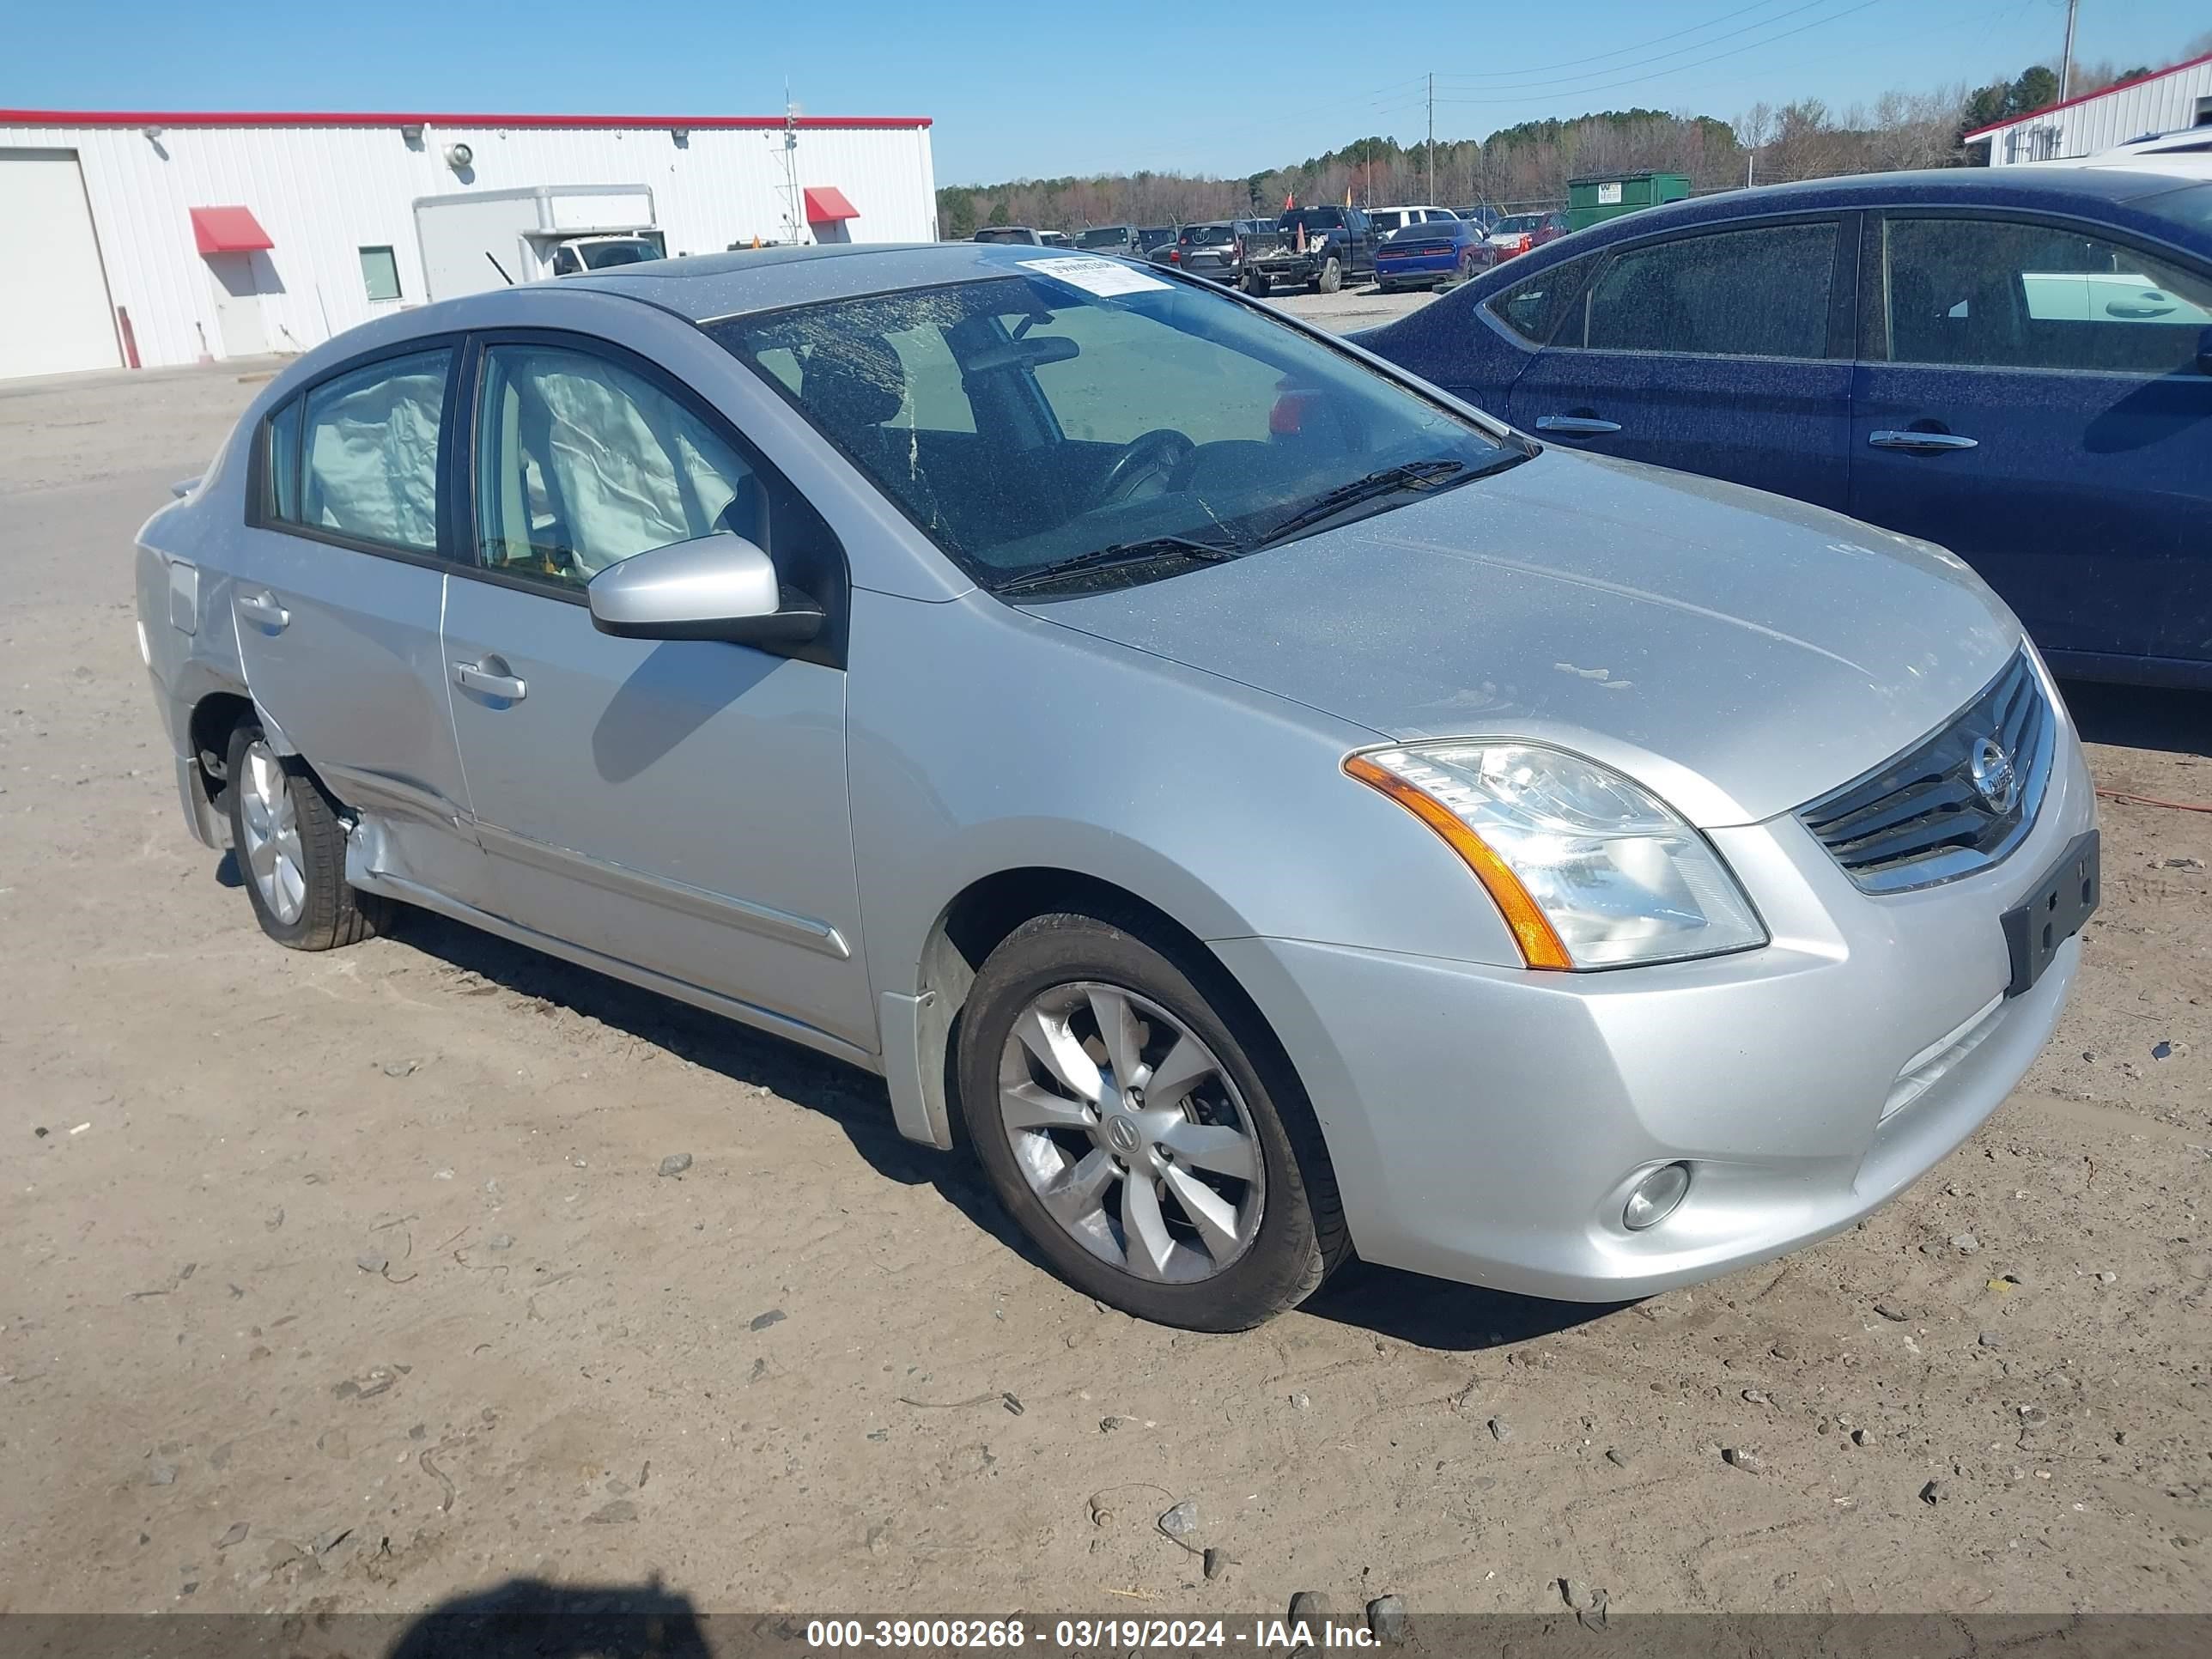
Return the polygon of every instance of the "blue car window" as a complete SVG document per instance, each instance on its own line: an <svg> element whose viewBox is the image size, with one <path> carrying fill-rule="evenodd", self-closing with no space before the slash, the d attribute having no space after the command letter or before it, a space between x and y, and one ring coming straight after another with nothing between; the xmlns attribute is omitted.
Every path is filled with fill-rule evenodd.
<svg viewBox="0 0 2212 1659"><path fill-rule="evenodd" d="M1591 255L1547 267L1510 288L1490 301L1490 310L1514 333L1530 344L1540 347L1550 343L1565 320L1573 316L1574 324L1560 343L1579 346L1584 343L1580 317L1575 308L1589 277L1601 256Z"/></svg>
<svg viewBox="0 0 2212 1659"><path fill-rule="evenodd" d="M1623 252L1598 278L1588 306L1586 344L1589 349L1775 358L1820 358L1826 354L1837 229L1832 222L1758 227L1690 236Z"/></svg>
<svg viewBox="0 0 2212 1659"><path fill-rule="evenodd" d="M1949 366L2162 374L2193 367L2203 331L2212 325L2212 283L2163 258L2067 227L2004 220L1898 217L1886 225L1883 264L1890 361Z"/></svg>

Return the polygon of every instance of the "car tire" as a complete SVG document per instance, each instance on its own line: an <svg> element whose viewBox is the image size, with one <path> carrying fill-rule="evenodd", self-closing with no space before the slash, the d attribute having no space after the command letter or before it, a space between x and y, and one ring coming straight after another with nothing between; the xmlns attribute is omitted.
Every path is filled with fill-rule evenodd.
<svg viewBox="0 0 2212 1659"><path fill-rule="evenodd" d="M1331 1164L1313 1110L1279 1046L1220 966L1197 949L1149 941L1134 924L1064 912L1028 921L989 953L961 1014L957 1065L963 1124L1003 1206L1056 1273L1082 1291L1139 1318L1182 1328L1219 1332L1247 1329L1306 1299L1352 1251ZM1121 1038L1139 1084L1126 1095L1104 1031L1115 1010L1127 1010ZM1144 1100L1144 1087L1175 1072L1182 1092L1164 1106ZM1062 1071L1087 1071L1092 1094L1068 1085ZM1070 1058L1046 1065L1036 1043Z"/></svg>
<svg viewBox="0 0 2212 1659"><path fill-rule="evenodd" d="M1247 273L1243 279L1243 289L1249 296L1265 299L1272 293L1272 280L1264 273L1255 271Z"/></svg>
<svg viewBox="0 0 2212 1659"><path fill-rule="evenodd" d="M1342 268L1337 258L1330 258L1325 261L1315 282L1315 292L1322 295L1338 292L1342 283Z"/></svg>
<svg viewBox="0 0 2212 1659"><path fill-rule="evenodd" d="M233 730L228 750L225 797L236 865L257 920L268 937L291 950L323 951L354 944L374 935L389 921L390 902L353 888L344 880L345 824L318 780L299 762L277 756L260 726L248 720Z"/></svg>

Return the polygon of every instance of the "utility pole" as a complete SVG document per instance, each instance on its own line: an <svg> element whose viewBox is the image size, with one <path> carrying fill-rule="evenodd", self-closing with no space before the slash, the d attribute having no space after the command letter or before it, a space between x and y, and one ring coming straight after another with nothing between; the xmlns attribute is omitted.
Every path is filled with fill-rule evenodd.
<svg viewBox="0 0 2212 1659"><path fill-rule="evenodd" d="M800 227L802 223L800 197L796 161L798 141L797 108L790 98L789 83L786 78L785 118L782 132L782 149L787 193L786 219L789 242L797 246L801 240Z"/></svg>
<svg viewBox="0 0 2212 1659"><path fill-rule="evenodd" d="M2058 99L2062 103L2070 96L2070 80L2078 0L2068 0L2064 45L2058 81Z"/></svg>
<svg viewBox="0 0 2212 1659"><path fill-rule="evenodd" d="M1425 200L1433 204L1436 201L1434 133L1434 77L1432 70L1427 76L1427 131L1428 187Z"/></svg>

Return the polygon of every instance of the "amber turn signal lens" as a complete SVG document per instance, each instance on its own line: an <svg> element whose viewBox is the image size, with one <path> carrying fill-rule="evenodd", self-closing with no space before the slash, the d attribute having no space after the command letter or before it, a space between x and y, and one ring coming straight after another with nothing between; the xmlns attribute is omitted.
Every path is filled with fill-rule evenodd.
<svg viewBox="0 0 2212 1659"><path fill-rule="evenodd" d="M1397 802L1437 833L1463 860L1493 899L1515 938L1528 968L1565 971L1573 966L1557 932L1509 866L1455 814L1418 788L1362 755L1352 755L1344 762L1345 773Z"/></svg>

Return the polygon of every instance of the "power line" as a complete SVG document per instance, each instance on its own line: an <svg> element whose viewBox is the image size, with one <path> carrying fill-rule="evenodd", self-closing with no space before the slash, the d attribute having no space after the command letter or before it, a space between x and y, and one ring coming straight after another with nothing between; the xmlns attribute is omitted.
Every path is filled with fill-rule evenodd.
<svg viewBox="0 0 2212 1659"><path fill-rule="evenodd" d="M1443 72L1448 80L1510 80L1562 69L1585 68L1613 58L1633 55L1644 48L1702 32L1722 23L1778 3L1778 0L1755 0L1755 3L1721 15L1698 24L1665 33L1615 51L1550 64L1529 65L1510 70ZM1745 27L1756 28L1780 19L1770 18ZM1711 46L1712 40L1699 44Z"/></svg>
<svg viewBox="0 0 2212 1659"><path fill-rule="evenodd" d="M1803 0L1790 9L1692 45L1656 55L1645 62L1656 63L1705 51L1720 42L1764 29L1829 3L1833 0ZM1538 91L1589 80L1588 73L1524 82L1513 82L1493 87L1464 87L1453 89L1476 92ZM1595 71L1601 76L1613 74L1626 65ZM1766 38L1771 40L1785 38L1789 31ZM1830 20L1816 19L1812 26Z"/></svg>
<svg viewBox="0 0 2212 1659"><path fill-rule="evenodd" d="M1863 0L1843 12L1814 20L1798 27L1707 58L1649 74L1585 86L1563 88L1550 96L1577 95L1609 90L1680 74L1762 48L1826 24L1836 22L1881 3L1885 0ZM1528 94L1510 97L1442 99L1438 101L1466 106L1492 106L1528 102Z"/></svg>

